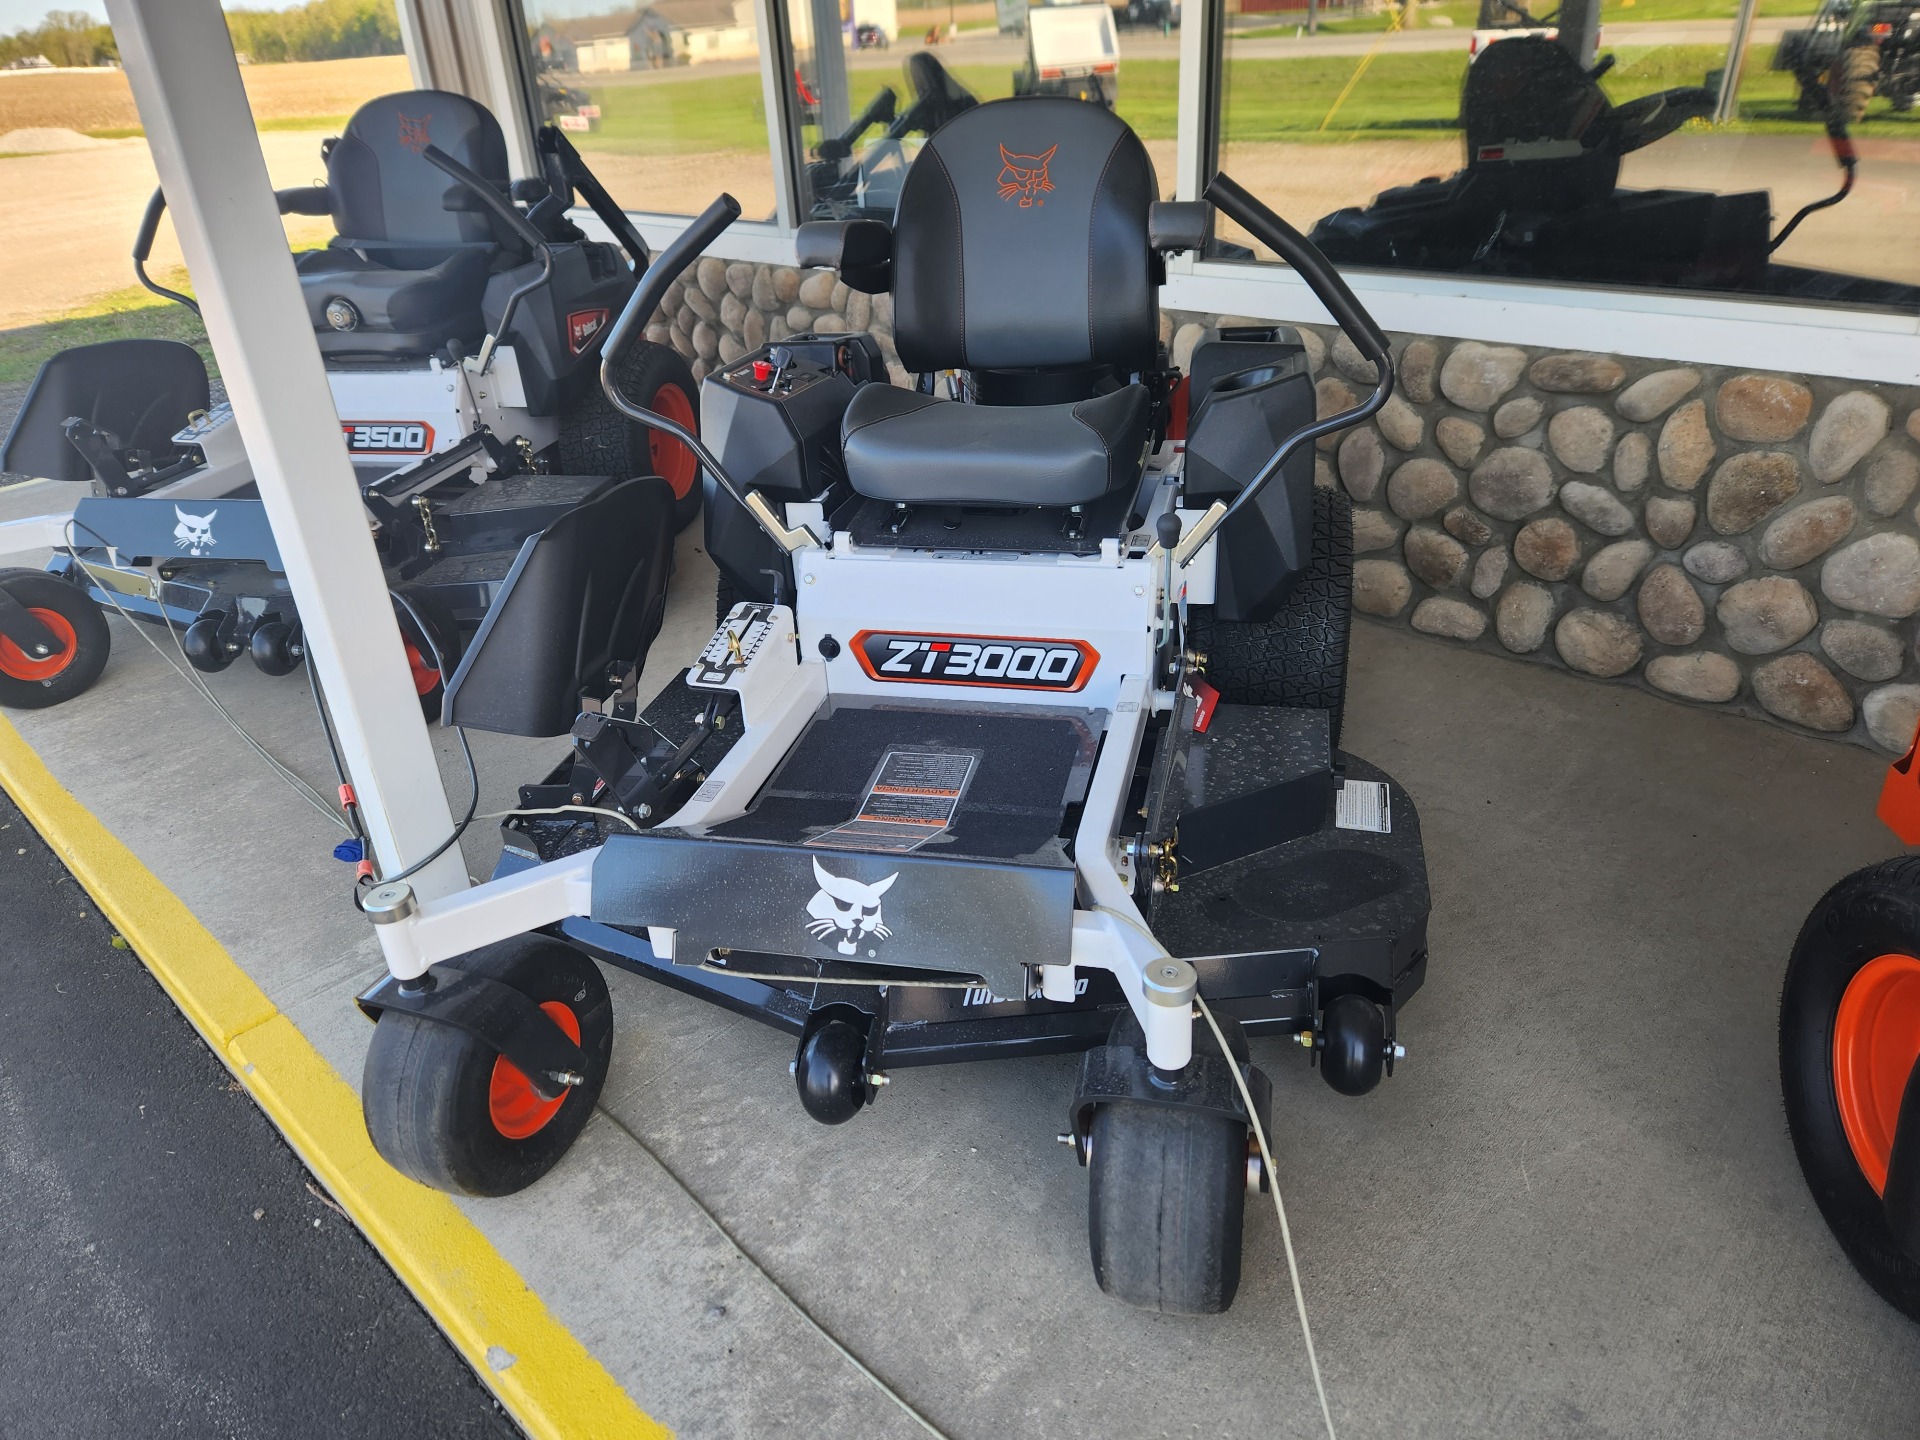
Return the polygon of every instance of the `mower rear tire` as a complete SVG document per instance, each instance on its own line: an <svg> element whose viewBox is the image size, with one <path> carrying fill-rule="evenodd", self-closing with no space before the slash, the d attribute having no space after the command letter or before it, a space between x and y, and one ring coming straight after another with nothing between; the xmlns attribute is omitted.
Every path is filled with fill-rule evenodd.
<svg viewBox="0 0 1920 1440"><path fill-rule="evenodd" d="M389 1009L378 1020L363 1072L362 1101L367 1132L380 1156L403 1174L441 1191L476 1196L502 1196L522 1190L546 1174L578 1137L590 1117L607 1074L612 1047L612 1007L605 981L596 963L564 944L541 936L519 936L462 958L459 968L503 983L537 1003L583 1049L587 1066L582 1083L553 1101L541 1100L521 1072L484 1041L445 1023Z"/></svg>
<svg viewBox="0 0 1920 1440"><path fill-rule="evenodd" d="M441 716L446 685L457 669L464 650L459 624L448 607L426 588L408 587L394 592L394 605L414 685L427 723L437 722Z"/></svg>
<svg viewBox="0 0 1920 1440"><path fill-rule="evenodd" d="M50 708L82 693L91 686L103 670L111 649L111 634L98 604L79 587L42 571L27 569L0 570L0 587L66 644L64 653L39 659L0 635L0 706L18 709Z"/></svg>
<svg viewBox="0 0 1920 1440"><path fill-rule="evenodd" d="M613 405L596 381L562 417L558 445L560 470L567 474L628 476L656 474L667 480L675 496L674 521L677 530L685 528L699 512L701 501L700 464L681 442L629 419ZM698 388L687 362L670 347L645 341L635 345L614 369L624 393L698 433Z"/></svg>
<svg viewBox="0 0 1920 1440"><path fill-rule="evenodd" d="M1788 1127L1807 1183L1827 1224L1855 1269L1888 1303L1920 1321L1920 1261L1902 1251L1879 1192L1889 1165L1891 1116L1898 1114L1899 1088L1920 1056L1920 857L1902 857L1860 870L1840 881L1814 906L1796 941L1783 988L1780 1013L1780 1067Z"/></svg>
<svg viewBox="0 0 1920 1440"><path fill-rule="evenodd" d="M1137 1308L1169 1314L1198 1315L1222 1313L1231 1306L1240 1280L1248 1131L1246 1123L1212 1111L1150 1104L1114 1103L1099 1107L1089 1137L1089 1239L1094 1276L1103 1292Z"/></svg>
<svg viewBox="0 0 1920 1440"><path fill-rule="evenodd" d="M1871 45L1856 45L1842 52L1830 71L1828 88L1833 111L1850 127L1861 123L1877 87L1880 67L1880 53Z"/></svg>
<svg viewBox="0 0 1920 1440"><path fill-rule="evenodd" d="M1323 709L1328 712L1331 744L1339 744L1344 708L1352 609L1352 520L1350 503L1343 492L1317 487L1313 497L1314 526L1308 564L1271 620L1242 622L1217 619L1209 607L1194 610L1189 629L1189 647L1208 656L1203 675L1228 703Z"/></svg>

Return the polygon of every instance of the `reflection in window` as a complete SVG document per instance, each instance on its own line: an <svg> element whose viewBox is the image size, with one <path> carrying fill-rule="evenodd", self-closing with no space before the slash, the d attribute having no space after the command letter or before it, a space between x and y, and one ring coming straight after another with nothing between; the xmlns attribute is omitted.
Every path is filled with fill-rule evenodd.
<svg viewBox="0 0 1920 1440"><path fill-rule="evenodd" d="M1581 64L1574 35L1511 0L1447 0L1369 12L1320 9L1314 38L1297 16L1227 14L1219 165L1299 224L1339 264L1534 280L1712 291L1908 309L1920 306L1920 113L1920 7L1911 0L1828 0L1818 13L1755 20L1740 46L1731 3L1702 12L1696 0L1609 0ZM1221 258L1247 258L1246 238L1221 224ZM1861 156L1856 173L1842 165L1848 129ZM1782 9L1812 10L1812 0L1776 0ZM1910 26L1911 58L1893 39Z"/></svg>
<svg viewBox="0 0 1920 1440"><path fill-rule="evenodd" d="M793 38L792 104L803 153L801 213L817 217L892 216L906 168L928 135L962 111L984 101L1016 95L1061 95L1111 107L1146 140L1164 196L1173 192L1179 6L1170 0L1135 0L1121 8L1099 3L1028 7L1024 0L998 0L990 18L952 19L986 9L978 5L910 5L892 0L787 0L788 26Z"/></svg>
<svg viewBox="0 0 1920 1440"><path fill-rule="evenodd" d="M523 9L538 119L560 125L616 200L630 210L688 214L700 212L723 189L735 195L747 219L772 219L776 207L759 57L760 43L753 0L661 0L625 7L609 7L605 0L524 0Z"/></svg>

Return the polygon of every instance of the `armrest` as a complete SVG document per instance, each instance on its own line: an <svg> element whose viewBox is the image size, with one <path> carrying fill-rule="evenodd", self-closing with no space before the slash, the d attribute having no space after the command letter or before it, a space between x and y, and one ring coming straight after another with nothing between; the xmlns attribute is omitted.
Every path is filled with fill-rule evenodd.
<svg viewBox="0 0 1920 1440"><path fill-rule="evenodd" d="M295 214L314 216L331 215L331 196L329 186L317 185L276 190L275 194L280 215Z"/></svg>
<svg viewBox="0 0 1920 1440"><path fill-rule="evenodd" d="M1148 226L1150 246L1155 250L1164 253L1177 253L1202 248L1209 236L1212 218L1210 206L1205 201L1189 202L1155 201L1149 207Z"/></svg>
<svg viewBox="0 0 1920 1440"><path fill-rule="evenodd" d="M892 236L890 226L876 218L839 221L808 221L801 224L796 237L797 261L802 268L832 268L850 288L873 294L885 293L891 289Z"/></svg>

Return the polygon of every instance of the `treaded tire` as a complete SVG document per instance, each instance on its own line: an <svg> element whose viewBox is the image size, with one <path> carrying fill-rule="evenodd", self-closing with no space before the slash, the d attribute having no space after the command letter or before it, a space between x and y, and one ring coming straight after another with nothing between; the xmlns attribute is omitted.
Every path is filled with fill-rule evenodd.
<svg viewBox="0 0 1920 1440"><path fill-rule="evenodd" d="M1893 952L1920 956L1920 857L1903 857L1857 871L1834 886L1811 911L1796 941L1783 988L1780 1016L1780 1057L1782 1088L1789 1129L1806 1181L1826 1222L1854 1267L1881 1296L1912 1319L1920 1320L1920 1267L1896 1245L1879 1197L1855 1157L1840 1116L1833 1062L1833 1035L1841 999L1856 974L1874 958Z"/></svg>
<svg viewBox="0 0 1920 1440"><path fill-rule="evenodd" d="M1176 1107L1123 1102L1099 1106L1090 1132L1089 1239L1094 1276L1103 1292L1134 1307L1169 1314L1196 1315L1219 1314L1231 1307L1240 1279L1247 1154L1247 1125L1217 1113Z"/></svg>
<svg viewBox="0 0 1920 1440"><path fill-rule="evenodd" d="M1858 45L1845 50L1834 64L1829 76L1829 91L1834 109L1849 127L1860 123L1876 90L1880 67L1880 54L1872 45Z"/></svg>
<svg viewBox="0 0 1920 1440"><path fill-rule="evenodd" d="M45 572L23 568L0 570L0 584L17 603L38 614L39 619L57 630L63 627L73 633L66 655L40 662L0 636L0 706L18 709L41 709L58 705L88 690L103 671L111 649L111 633L100 607L82 588Z"/></svg>
<svg viewBox="0 0 1920 1440"><path fill-rule="evenodd" d="M588 1067L583 1084L569 1090L550 1119L524 1138L508 1138L496 1125L489 1099L498 1052L453 1026L396 1011L386 1011L378 1021L362 1075L363 1116L375 1148L395 1170L438 1190L476 1196L503 1196L526 1188L550 1170L578 1137L592 1113L609 1067L612 1041L612 1004L597 964L563 943L541 936L519 936L465 956L460 967L510 986L538 1003L557 1001L573 1012Z"/></svg>
<svg viewBox="0 0 1920 1440"><path fill-rule="evenodd" d="M1192 612L1190 647L1208 656L1204 676L1229 703L1324 709L1329 713L1330 741L1337 747L1342 729L1352 611L1352 520L1350 503L1343 492L1316 487L1313 498L1314 527L1308 564L1275 617L1265 622L1223 621L1206 608Z"/></svg>
<svg viewBox="0 0 1920 1440"><path fill-rule="evenodd" d="M648 428L627 418L607 397L596 379L562 418L557 448L560 471L567 474L612 476L619 478L658 473ZM652 407L663 389L677 388L686 400L686 416L697 417L698 388L687 362L668 346L644 341L634 346L615 368L622 390ZM684 529L700 511L701 499L700 470L696 461L682 486L675 486L675 530Z"/></svg>

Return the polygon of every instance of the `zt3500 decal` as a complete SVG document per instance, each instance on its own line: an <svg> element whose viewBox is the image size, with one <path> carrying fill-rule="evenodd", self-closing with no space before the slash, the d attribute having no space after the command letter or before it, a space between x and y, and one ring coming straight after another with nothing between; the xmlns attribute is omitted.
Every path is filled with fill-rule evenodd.
<svg viewBox="0 0 1920 1440"><path fill-rule="evenodd" d="M420 422L343 422L342 427L350 452L356 454L426 454L432 449L434 432L431 426Z"/></svg>
<svg viewBox="0 0 1920 1440"><path fill-rule="evenodd" d="M869 678L882 682L927 683L1077 692L1088 682L1100 657L1090 645L1074 640L868 631L861 631L852 641L853 654Z"/></svg>

